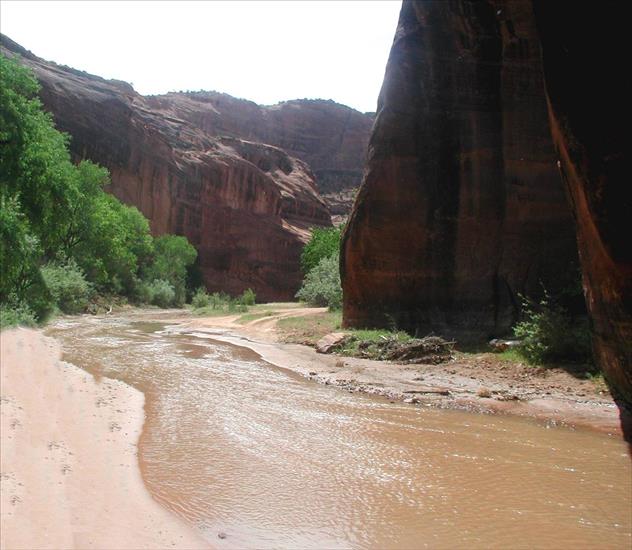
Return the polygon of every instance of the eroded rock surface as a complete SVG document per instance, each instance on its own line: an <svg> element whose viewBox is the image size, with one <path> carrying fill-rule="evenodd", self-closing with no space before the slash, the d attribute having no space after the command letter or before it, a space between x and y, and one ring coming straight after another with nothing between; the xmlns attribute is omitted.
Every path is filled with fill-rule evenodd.
<svg viewBox="0 0 632 550"><path fill-rule="evenodd" d="M308 239L310 226L331 226L330 215L315 186L313 174L305 163L276 147L233 137L214 137L182 118L158 109L126 83L108 80L41 60L3 36L2 51L9 55L20 54L23 63L34 71L42 87L41 97L46 109L52 112L58 128L72 136L70 146L75 159L88 158L109 168L112 178L111 192L126 203L136 206L149 218L153 234L168 232L186 236L198 250L200 266L208 288L236 294L251 286L262 300L291 300L301 281L299 258L303 244Z"/></svg>
<svg viewBox="0 0 632 550"><path fill-rule="evenodd" d="M343 239L342 260L345 324L359 326L394 325L423 335L433 332L463 340L503 334L515 319L519 308L519 296L541 292L540 281L552 291L567 276L576 253L572 217L561 185L548 123L538 40L531 4L527 1L489 2L427 0L404 2L386 71L369 148L367 171Z"/></svg>
<svg viewBox="0 0 632 550"><path fill-rule="evenodd" d="M538 0L534 2L538 28L542 41L543 61L553 137L559 154L561 173L570 195L577 225L577 236L587 304L593 323L593 347L596 358L603 369L616 397L632 412L632 244L632 191L629 180L630 141L627 120L623 113L629 101L629 86L625 72L620 70L627 62L627 24L620 2L607 2L596 7L588 3L574 4L571 13L563 4ZM628 438L632 443L632 421L628 418ZM590 29L590 40L586 40L586 29Z"/></svg>
<svg viewBox="0 0 632 550"><path fill-rule="evenodd" d="M342 216L349 213L355 190L361 182L369 136L374 117L372 113L361 113L349 107L327 100L292 100L269 106L265 106L217 92L191 92L187 93L173 93L145 98L151 106L183 120L213 136L229 136L271 144L308 163L314 172L319 191L327 202L333 215Z"/></svg>

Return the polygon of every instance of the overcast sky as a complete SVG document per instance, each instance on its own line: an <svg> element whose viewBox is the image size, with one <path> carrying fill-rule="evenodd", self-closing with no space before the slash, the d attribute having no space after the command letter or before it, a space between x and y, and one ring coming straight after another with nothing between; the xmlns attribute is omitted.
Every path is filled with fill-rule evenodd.
<svg viewBox="0 0 632 550"><path fill-rule="evenodd" d="M297 98L316 98L331 99L363 111L374 111L401 4L400 0L374 1L192 1L119 1L45 2L0 0L0 31L40 57L105 77L129 81L140 94L157 94L175 90L214 90L266 104Z"/></svg>

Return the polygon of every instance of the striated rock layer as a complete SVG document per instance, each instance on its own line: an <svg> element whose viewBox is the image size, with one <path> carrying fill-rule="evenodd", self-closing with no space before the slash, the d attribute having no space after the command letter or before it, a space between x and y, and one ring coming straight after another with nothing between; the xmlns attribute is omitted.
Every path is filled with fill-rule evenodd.
<svg viewBox="0 0 632 550"><path fill-rule="evenodd" d="M379 100L377 116L369 146L367 171L343 238L341 262L344 293L344 324L369 327L389 324L426 334L432 331L466 340L504 333L516 319L519 309L519 294L532 295L541 291L540 281L552 291L565 278L576 254L571 213L560 181L547 117L538 38L529 1L490 2L426 0L403 5Z"/></svg>
<svg viewBox="0 0 632 550"><path fill-rule="evenodd" d="M136 206L149 218L153 234L168 232L186 236L198 250L200 266L207 288L236 294L251 286L262 300L291 300L301 281L299 258L303 244L308 239L310 226L331 226L330 214L316 189L312 172L304 162L275 147L232 137L212 137L199 128L183 119L156 109L127 83L108 80L41 60L3 36L2 52L9 55L19 54L23 63L34 71L42 87L41 97L46 109L52 112L58 128L72 136L71 151L76 159L87 158L108 167L112 177L111 192L126 203Z"/></svg>
<svg viewBox="0 0 632 550"><path fill-rule="evenodd" d="M593 350L616 396L632 413L632 247L630 241L632 233L632 191L629 180L630 143L626 119L623 114L629 101L629 86L625 70L627 53L627 19L619 2L607 2L596 9L592 3L574 4L570 13L565 3L539 1L534 2L538 28L542 42L544 70L553 138L559 154L562 177L568 189L577 225L577 237L587 304L593 323ZM628 438L632 443L632 419L628 419Z"/></svg>
<svg viewBox="0 0 632 550"><path fill-rule="evenodd" d="M173 93L145 98L150 106L185 120L194 126L213 136L231 136L271 144L308 163L314 172L319 190L329 205L332 214L345 215L350 211L353 193L349 191L357 188L361 182L369 136L374 117L372 113L362 113L329 100L292 100L269 106L261 106L249 101L216 92L191 92L187 93Z"/></svg>

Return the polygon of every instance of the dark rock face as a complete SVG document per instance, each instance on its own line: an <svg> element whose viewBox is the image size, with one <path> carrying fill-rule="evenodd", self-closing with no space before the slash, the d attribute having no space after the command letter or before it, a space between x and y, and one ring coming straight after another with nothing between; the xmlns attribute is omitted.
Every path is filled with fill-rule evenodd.
<svg viewBox="0 0 632 550"><path fill-rule="evenodd" d="M136 206L149 218L153 234L168 232L186 236L198 250L200 266L208 288L236 294L251 286L262 300L291 300L301 281L299 258L303 244L308 239L310 226L331 226L330 216L316 189L312 173L305 163L272 146L230 137L212 137L187 121L155 108L126 83L111 81L43 61L2 36L2 52L8 55L20 54L24 64L33 69L42 87L41 97L46 109L52 112L58 128L72 135L71 150L76 159L88 158L107 167L112 175L111 192L126 203Z"/></svg>
<svg viewBox="0 0 632 550"><path fill-rule="evenodd" d="M145 98L152 107L184 120L212 136L229 136L266 143L283 149L291 155L308 163L315 175L318 188L334 215L347 215L350 209L354 190L361 182L369 136L374 117L331 101L317 100L293 100L270 106L263 106L225 94L214 92L192 92L188 93L173 93Z"/></svg>
<svg viewBox="0 0 632 550"><path fill-rule="evenodd" d="M632 191L629 181L630 142L627 119L623 114L630 98L627 74L620 68L627 65L628 26L621 2L606 2L596 7L589 3L574 4L570 13L564 3L539 1L534 2L538 28L542 41L543 61L553 138L559 154L562 178L568 188L577 226L577 237L587 304L593 323L593 350L616 396L632 411ZM628 437L632 442L632 421L628 427ZM587 28L590 32L590 40L586 40Z"/></svg>
<svg viewBox="0 0 632 550"><path fill-rule="evenodd" d="M379 101L376 120L370 142L367 169L343 239L341 262L344 293L344 320L346 325L373 326L391 323L423 335L432 331L468 340L504 333L516 318L520 293L527 295L540 291L540 281L553 290L562 273L567 273L576 254L571 214L560 182L547 117L538 38L530 2L522 0L504 2L423 0L416 2L404 2Z"/></svg>

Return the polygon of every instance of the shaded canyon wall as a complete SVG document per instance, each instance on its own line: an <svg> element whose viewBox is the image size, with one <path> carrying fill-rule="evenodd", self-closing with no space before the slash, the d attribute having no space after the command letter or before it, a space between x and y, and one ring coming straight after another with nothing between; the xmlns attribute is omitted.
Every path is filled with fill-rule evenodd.
<svg viewBox="0 0 632 550"><path fill-rule="evenodd" d="M575 217L586 300L593 324L593 349L617 399L627 405L628 413L632 412L632 189L629 172L631 154L627 117L623 116L630 99L629 80L623 67L627 66L628 26L621 2L587 3L573 4L571 13L564 3L536 0L534 4L537 23L542 42L544 70L553 138L559 155L562 178L568 189ZM632 443L632 418L627 418L627 437Z"/></svg>
<svg viewBox="0 0 632 550"><path fill-rule="evenodd" d="M542 291L541 281L550 291L563 282L576 256L572 217L559 177L548 123L538 38L529 1L488 2L428 0L403 4L378 103L377 117L370 141L366 174L343 238L341 267L344 292L344 321L347 326L384 326L390 324L424 335L433 331L463 340L478 339L506 332L519 313L519 294L536 295Z"/></svg>

